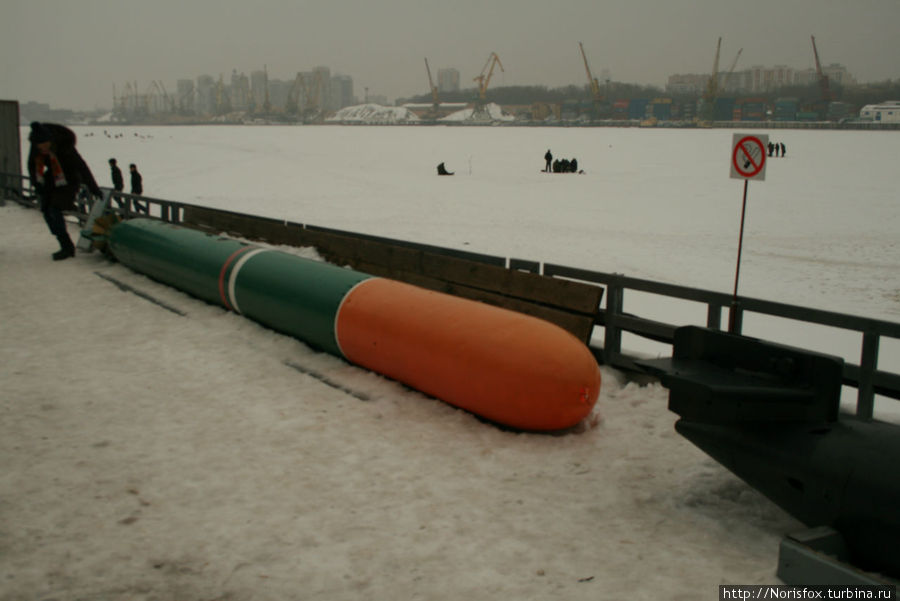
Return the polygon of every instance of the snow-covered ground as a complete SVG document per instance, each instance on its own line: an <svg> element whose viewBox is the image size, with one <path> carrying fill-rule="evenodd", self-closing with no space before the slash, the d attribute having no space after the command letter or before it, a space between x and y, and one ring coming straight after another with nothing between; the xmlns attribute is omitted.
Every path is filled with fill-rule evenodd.
<svg viewBox="0 0 900 601"><path fill-rule="evenodd" d="M577 431L558 436L504 432L453 408L147 279L93 254L58 263L49 260L55 244L38 213L10 204L0 209L0 525L0 601L19 599L711 599L720 583L774 583L778 540L800 525L674 433L662 387L628 382L608 369L595 412ZM223 127L122 128L78 127L80 149L102 185L109 185L107 158L140 166L147 195L374 234L731 291L742 185L727 178L731 132L529 128ZM900 306L896 156L900 139L895 133L781 132L789 156L771 161L765 183L751 183L741 293L896 321ZM577 157L586 175L540 174L547 146L560 158ZM636 297L625 308L643 314L660 304ZM693 309L664 306L663 317L692 316ZM748 320L750 332L790 330ZM884 340L882 364L900 355ZM436 178L439 161L458 175ZM160 302L125 292L102 275Z"/></svg>

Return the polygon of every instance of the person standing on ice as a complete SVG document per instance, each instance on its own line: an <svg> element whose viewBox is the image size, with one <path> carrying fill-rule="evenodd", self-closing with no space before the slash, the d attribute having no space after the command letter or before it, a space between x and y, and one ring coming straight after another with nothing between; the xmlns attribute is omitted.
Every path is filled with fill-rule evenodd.
<svg viewBox="0 0 900 601"><path fill-rule="evenodd" d="M553 155L552 155L550 150L548 149L544 156L545 160L545 172L550 172L551 170L551 166L553 158Z"/></svg>
<svg viewBox="0 0 900 601"><path fill-rule="evenodd" d="M63 212L74 210L76 197L83 183L94 196L103 196L88 166L75 148L77 139L73 131L60 124L32 122L29 137L31 145L28 158L28 169L30 177L41 203L41 211L49 229L59 242L60 250L52 254L53 260L63 260L75 256L75 246L68 233Z"/></svg>

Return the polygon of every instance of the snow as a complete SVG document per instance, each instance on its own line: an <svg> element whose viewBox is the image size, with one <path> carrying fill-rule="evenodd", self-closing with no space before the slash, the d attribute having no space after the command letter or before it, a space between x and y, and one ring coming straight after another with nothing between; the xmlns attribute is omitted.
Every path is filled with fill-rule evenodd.
<svg viewBox="0 0 900 601"><path fill-rule="evenodd" d="M325 120L344 123L389 124L397 124L420 121L418 117L406 107L387 107L375 104L365 104L342 108L330 117Z"/></svg>
<svg viewBox="0 0 900 601"><path fill-rule="evenodd" d="M659 384L631 382L607 368L595 413L576 431L558 436L506 432L430 398L143 277L92 253L52 263L55 244L37 212L10 203L0 209L0 458L0 599L604 599L694 599L715 595L719 584L774 583L778 540L802 526L676 434ZM149 196L493 254L545 261L731 292L743 185L727 177L731 131L420 127L101 127L78 127L79 147L101 184L109 186L108 157L139 166ZM900 304L896 168L900 137L891 132L778 131L789 156L770 161L765 182L750 183L741 282L742 294L897 321ZM747 319L747 333L828 346L858 360L859 345L838 331L811 335L769 320ZM626 297L625 309L655 319L705 320L705 311L643 295ZM577 158L586 175L540 173L548 146L557 157ZM881 341L882 368L900 372L896 341ZM98 276L114 279L185 314L177 315ZM441 161L457 176L438 179L433 168Z"/></svg>
<svg viewBox="0 0 900 601"><path fill-rule="evenodd" d="M514 121L514 117L505 113L499 105L495 103L487 103L483 108L483 113L479 113L472 107L459 110L437 120L447 122L462 122L475 120L488 121Z"/></svg>

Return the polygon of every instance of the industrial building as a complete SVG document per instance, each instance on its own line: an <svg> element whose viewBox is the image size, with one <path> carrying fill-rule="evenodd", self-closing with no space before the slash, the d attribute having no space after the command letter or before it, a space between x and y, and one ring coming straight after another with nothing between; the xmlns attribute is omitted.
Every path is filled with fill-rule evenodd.
<svg viewBox="0 0 900 601"><path fill-rule="evenodd" d="M887 101L881 104L867 105L860 110L860 119L870 121L884 123L900 123L900 101L895 100L893 101Z"/></svg>

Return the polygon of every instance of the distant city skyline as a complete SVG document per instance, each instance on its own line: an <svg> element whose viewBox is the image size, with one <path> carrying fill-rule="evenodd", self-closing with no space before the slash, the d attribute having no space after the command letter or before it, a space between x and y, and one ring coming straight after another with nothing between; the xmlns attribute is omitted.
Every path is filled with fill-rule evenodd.
<svg viewBox="0 0 900 601"><path fill-rule="evenodd" d="M332 80L339 80L340 90L334 92L318 91L318 102L330 110L336 110L357 102L393 103L387 97L357 89L350 75L332 74L326 65L298 72L289 81L272 76L264 65L263 69L251 70L249 75L234 67L227 77L220 75L232 110L245 110L250 106L262 107L263 103L262 78L266 73L270 104L277 112L285 109L296 77L308 77L316 71L322 71ZM719 68L720 90L726 93L747 93L770 92L789 85L808 86L816 83L816 70L811 67L795 69L785 65L756 65L745 68L736 68L729 78L727 68ZM122 106L127 95L168 94L176 106L180 100L183 110L185 93L192 96L190 109L207 114L215 113L212 96L220 78L207 73L192 77L178 77L171 86L162 80L126 82L122 85L112 86L116 101ZM647 84L658 88L665 94L688 95L701 95L710 73L670 74L663 85ZM460 83L459 71L452 67L438 69L440 76L433 81L441 93L476 88L475 81L470 85ZM860 82L840 63L821 65L830 81L842 85L854 85ZM426 81L425 89L406 97L426 96L430 94ZM50 105L54 109L70 109L71 107ZM575 86L587 85L583 82L570 82ZM111 98L110 105L100 110L114 109ZM604 81L607 73L596 74ZM39 100L29 99L29 101L45 104Z"/></svg>
<svg viewBox="0 0 900 601"><path fill-rule="evenodd" d="M230 77L233 68L248 74L266 66L271 77L291 82L296 74L322 64L353 79L356 95L384 96L391 100L430 93L423 57L428 59L435 77L439 69L458 69L461 89L471 87L491 52L497 52L505 69L495 71L491 86L538 85L553 87L587 83L578 43L582 42L596 77L665 88L669 75L711 72L718 37L722 37L721 69L743 48L738 70L754 65L784 65L797 70L815 67L809 36L815 34L822 64L841 63L861 83L900 78L900 38L894 32L900 20L900 3L895 0L757 0L751 3L734 0L607 0L569 0L525 6L514 0L460 0L450 3L428 0L340 0L308 6L286 0L259 0L253 3L224 0L160 0L150 3L133 0L46 0L42 3L9 2L0 25L0 97L25 102L31 100L79 110L112 107L113 86L161 80L174 88L176 79L206 75Z"/></svg>

